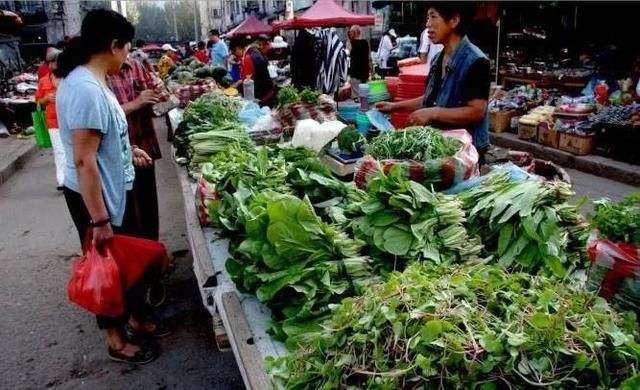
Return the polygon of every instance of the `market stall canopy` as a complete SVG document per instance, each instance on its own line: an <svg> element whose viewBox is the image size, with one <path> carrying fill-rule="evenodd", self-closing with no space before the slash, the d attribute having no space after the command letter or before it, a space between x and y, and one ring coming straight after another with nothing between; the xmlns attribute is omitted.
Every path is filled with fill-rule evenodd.
<svg viewBox="0 0 640 390"><path fill-rule="evenodd" d="M250 16L237 26L225 34L224 35L225 38L230 38L235 36L244 35L250 35L271 34L273 33L273 27L259 20L254 16Z"/></svg>
<svg viewBox="0 0 640 390"><path fill-rule="evenodd" d="M375 17L371 15L353 13L344 9L333 0L318 0L313 6L299 16L293 19L280 22L273 22L274 29L292 29L322 27L347 27L353 25L375 25Z"/></svg>

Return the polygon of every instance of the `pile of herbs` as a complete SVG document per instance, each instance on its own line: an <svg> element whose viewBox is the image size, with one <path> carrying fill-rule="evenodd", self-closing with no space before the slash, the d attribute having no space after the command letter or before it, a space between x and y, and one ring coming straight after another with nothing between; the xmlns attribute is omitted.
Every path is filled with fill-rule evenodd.
<svg viewBox="0 0 640 390"><path fill-rule="evenodd" d="M443 136L440 130L430 127L422 127L416 126L406 128L402 131L394 131L386 132L375 138L369 143L366 149L366 153L379 160L387 159L412 160L424 162L431 160L454 155L462 146L461 142L453 138Z"/></svg>
<svg viewBox="0 0 640 390"><path fill-rule="evenodd" d="M329 314L328 304L339 302L344 297L359 294L364 286L377 280L372 271L369 258L360 256L361 242L350 238L340 230L324 222L316 215L308 198L301 199L291 195L276 193L272 191L264 191L256 195L248 207L245 223L245 239L238 245L230 259L226 263L226 268L239 289L252 293L270 308L275 321L272 331L277 338L284 339L319 329L319 321Z"/></svg>
<svg viewBox="0 0 640 390"><path fill-rule="evenodd" d="M352 226L355 236L367 242L374 257L385 259L387 263L395 264L397 260L426 260L438 263L453 263L471 259L483 250L479 239L469 235L465 226L465 216L461 201L454 196L433 192L416 182L406 179L401 166L394 166L388 175L381 174L372 179L367 186L368 199L351 207L346 211L349 220L353 220Z"/></svg>
<svg viewBox="0 0 640 390"><path fill-rule="evenodd" d="M614 202L608 199L602 199L595 202L595 208L593 213L590 217L592 223L599 231L601 235L611 240L618 242L624 242L637 245L640 245L640 192L629 196L618 202Z"/></svg>
<svg viewBox="0 0 640 390"><path fill-rule="evenodd" d="M300 99L305 103L312 104L316 104L318 103L318 99L320 95L318 92L308 88L304 88L302 92L300 94Z"/></svg>
<svg viewBox="0 0 640 390"><path fill-rule="evenodd" d="M268 358L267 364L278 388L299 389L367 388L372 389L424 389L573 388L609 388L617 386L637 371L640 357L639 336L635 314L617 314L603 299L572 284L558 284L557 279L520 273L510 274L497 265L467 264L454 268L426 263L413 263L402 274L394 272L387 282L368 288L362 296L343 300L319 331L298 339L298 348L283 358Z"/></svg>
<svg viewBox="0 0 640 390"><path fill-rule="evenodd" d="M487 176L482 184L460 194L467 214L469 232L480 235L488 253L494 255L497 262L502 266L518 271L533 273L545 271L560 277L564 276L581 264L588 231L587 226L578 213L577 207L565 203L573 195L568 184L561 182L548 183L532 179L519 181L512 180L508 173L497 171Z"/></svg>
<svg viewBox="0 0 640 390"><path fill-rule="evenodd" d="M300 101L300 95L297 90L295 86L290 85L282 88L278 92L277 96L278 104L282 106L294 103Z"/></svg>
<svg viewBox="0 0 640 390"><path fill-rule="evenodd" d="M339 150L346 153L352 154L360 151L364 145L365 145L366 141L362 134L358 132L354 126L351 125L344 128L339 134L337 138L337 142Z"/></svg>

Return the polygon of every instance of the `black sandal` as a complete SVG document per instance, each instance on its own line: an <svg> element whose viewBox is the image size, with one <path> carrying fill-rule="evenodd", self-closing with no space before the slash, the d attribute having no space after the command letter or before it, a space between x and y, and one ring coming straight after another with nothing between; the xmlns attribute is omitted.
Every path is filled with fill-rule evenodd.
<svg viewBox="0 0 640 390"><path fill-rule="evenodd" d="M142 340L151 337L156 339L163 338L172 334L172 332L168 326L162 323L156 323L155 331L149 332L139 330L135 330L128 322L125 326L125 332L127 337L131 340Z"/></svg>
<svg viewBox="0 0 640 390"><path fill-rule="evenodd" d="M115 350L109 347L108 352L109 359L114 360L112 361L127 363L143 365L147 364L153 361L157 358L159 354L155 350L148 348L143 347L132 356L125 355L119 352L126 347L119 350Z"/></svg>

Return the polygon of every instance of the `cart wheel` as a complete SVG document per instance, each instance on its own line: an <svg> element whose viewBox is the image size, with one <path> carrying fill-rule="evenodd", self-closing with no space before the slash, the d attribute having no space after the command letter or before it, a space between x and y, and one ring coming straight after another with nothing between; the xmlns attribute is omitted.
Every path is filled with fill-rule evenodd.
<svg viewBox="0 0 640 390"><path fill-rule="evenodd" d="M145 295L145 299L146 303L152 307L159 307L165 303L167 295L166 285L162 282L158 282L153 284L148 287Z"/></svg>

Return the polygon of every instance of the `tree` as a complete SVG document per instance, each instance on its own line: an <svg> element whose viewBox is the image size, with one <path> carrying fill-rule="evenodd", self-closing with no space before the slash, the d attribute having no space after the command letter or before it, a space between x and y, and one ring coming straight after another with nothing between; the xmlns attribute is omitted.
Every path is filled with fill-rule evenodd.
<svg viewBox="0 0 640 390"><path fill-rule="evenodd" d="M194 23L197 23L196 19L196 15L194 11L194 0L178 0L176 1L165 1L164 4L168 22L170 27L170 35L174 37L173 18L175 14L178 36L172 40L179 40L183 41L192 40L198 40L199 37L195 37Z"/></svg>
<svg viewBox="0 0 640 390"><path fill-rule="evenodd" d="M171 34L172 29L168 22L165 8L151 2L138 3L138 22L136 26L136 37L143 40L152 42L156 41L166 41L170 40L172 33Z"/></svg>

